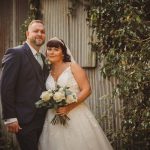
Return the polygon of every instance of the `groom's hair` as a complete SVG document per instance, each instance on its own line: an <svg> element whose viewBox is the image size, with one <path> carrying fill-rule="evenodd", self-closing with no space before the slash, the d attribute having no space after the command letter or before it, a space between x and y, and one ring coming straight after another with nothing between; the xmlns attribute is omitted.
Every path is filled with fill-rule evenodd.
<svg viewBox="0 0 150 150"><path fill-rule="evenodd" d="M41 20L33 20L29 23L28 28L29 31L30 26L35 23L40 23L44 25L43 21Z"/></svg>
<svg viewBox="0 0 150 150"><path fill-rule="evenodd" d="M48 47L52 47L61 48L62 50L62 52L64 56L63 61L66 62L71 62L71 58L70 55L67 54L67 48L63 40L60 39L60 41L58 40L49 40L46 45Z"/></svg>

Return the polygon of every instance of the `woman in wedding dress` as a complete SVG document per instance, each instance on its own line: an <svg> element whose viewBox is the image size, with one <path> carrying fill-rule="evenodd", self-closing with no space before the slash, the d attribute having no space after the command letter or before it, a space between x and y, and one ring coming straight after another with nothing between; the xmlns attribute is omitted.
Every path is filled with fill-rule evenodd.
<svg viewBox="0 0 150 150"><path fill-rule="evenodd" d="M67 115L71 120L67 120L67 125L55 124L51 124L51 121L56 114L55 110L51 109L48 110L42 132L39 142L39 150L111 150L113 149L103 131L96 120L94 116L88 107L84 102L91 92L90 85L87 77L84 71L78 64L74 62L73 58L69 51L66 47L63 41L55 37L49 40L47 44L47 57L51 63L51 70L46 82L46 86L47 90L51 89L55 89L57 84L63 87L66 86L70 87L70 89L77 94L78 101L70 104L64 107L60 107L56 112L61 115Z"/></svg>

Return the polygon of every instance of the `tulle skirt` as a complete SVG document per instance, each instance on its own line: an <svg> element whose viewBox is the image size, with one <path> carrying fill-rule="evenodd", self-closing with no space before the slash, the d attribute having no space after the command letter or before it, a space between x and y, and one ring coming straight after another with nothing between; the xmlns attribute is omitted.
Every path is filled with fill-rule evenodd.
<svg viewBox="0 0 150 150"><path fill-rule="evenodd" d="M50 123L56 112L52 109L48 110L42 133L39 142L39 150L111 150L113 149L103 131L99 125L97 121L88 107L83 103L69 112L68 116L70 119L67 124L65 126L58 124L53 125Z"/></svg>

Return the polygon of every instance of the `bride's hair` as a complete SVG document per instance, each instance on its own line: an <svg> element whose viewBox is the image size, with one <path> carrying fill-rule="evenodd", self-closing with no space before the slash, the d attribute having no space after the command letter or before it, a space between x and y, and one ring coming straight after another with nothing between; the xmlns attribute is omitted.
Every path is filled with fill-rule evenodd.
<svg viewBox="0 0 150 150"><path fill-rule="evenodd" d="M66 62L71 62L71 58L70 55L67 54L67 47L65 45L64 41L60 39L58 40L52 39L48 41L46 45L48 47L52 47L61 48L62 50L62 52L64 56L63 61Z"/></svg>

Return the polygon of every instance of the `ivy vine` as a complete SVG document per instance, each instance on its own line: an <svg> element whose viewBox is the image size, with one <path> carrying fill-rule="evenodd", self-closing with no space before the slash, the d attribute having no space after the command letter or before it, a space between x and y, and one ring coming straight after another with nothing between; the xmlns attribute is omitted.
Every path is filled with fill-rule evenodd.
<svg viewBox="0 0 150 150"><path fill-rule="evenodd" d="M122 126L121 130L115 133L111 133L111 138L113 142L120 142L123 149L137 149L141 148L147 150L150 145L149 145L150 121L150 23L150 19L148 7L150 2L147 0L131 1L133 0L107 0L103 1L97 0L90 0L90 4L87 8L88 12L88 20L93 30L93 35L95 40L91 42L93 48L99 56L99 61L103 62L101 68L101 74L104 76L102 77L110 79L112 77L118 78L119 82L113 92L113 96L119 96L121 100L122 98L124 103L123 112Z"/></svg>
<svg viewBox="0 0 150 150"><path fill-rule="evenodd" d="M42 19L42 14L40 10L40 0L29 0L28 5L29 11L28 9L28 14L27 18L21 26L20 29L21 34L20 43L21 44L26 40L26 36L25 33L27 30L29 24L32 20L37 19Z"/></svg>

